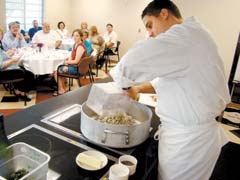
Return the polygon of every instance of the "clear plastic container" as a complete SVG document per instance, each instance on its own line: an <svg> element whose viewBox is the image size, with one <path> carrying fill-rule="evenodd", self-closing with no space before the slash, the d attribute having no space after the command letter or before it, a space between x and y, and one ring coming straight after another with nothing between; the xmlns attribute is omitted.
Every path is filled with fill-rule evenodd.
<svg viewBox="0 0 240 180"><path fill-rule="evenodd" d="M0 156L0 176L1 176L7 179L10 175L11 174L23 168L29 172L19 180L46 180L47 178L48 167L48 163L51 157L47 154L25 143L19 142L21 143L16 143L8 147L6 152L4 152L4 158Z"/></svg>

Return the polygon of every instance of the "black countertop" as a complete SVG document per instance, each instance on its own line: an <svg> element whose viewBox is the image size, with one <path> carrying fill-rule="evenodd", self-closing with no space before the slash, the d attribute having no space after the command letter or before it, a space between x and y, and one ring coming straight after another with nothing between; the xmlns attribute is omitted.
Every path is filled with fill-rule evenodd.
<svg viewBox="0 0 240 180"><path fill-rule="evenodd" d="M57 97L35 105L29 108L25 109L6 117L5 125L6 133L9 135L15 132L20 131L25 128L33 125L45 129L47 131L56 133L60 136L73 140L73 141L101 151L115 158L115 162L112 158L103 170L96 172L88 172L78 168L75 162L75 158L78 153L85 150L71 144L67 144L55 137L53 137L47 133L40 131L34 127L27 130L19 136L17 136L11 139L11 143L22 141L26 142L38 148L52 156L48 167L62 175L59 179L98 179L107 173L110 166L116 162L116 159L122 154L115 153L115 149L111 149L100 146L70 135L67 133L42 122L41 121L46 115L59 109L68 107L74 104L81 104L86 101L91 87L91 84ZM153 135L159 124L158 119L153 110L152 125L153 129L148 139L143 143L129 150L118 151L124 154L127 152L138 159L138 164L136 173L128 179L144 180L149 179L153 180L157 178L157 146L157 142L153 139ZM46 142L38 137L43 137L51 141L53 145L50 152ZM110 77L105 79L98 82L107 82L111 81ZM76 118L76 124L79 119L80 118Z"/></svg>

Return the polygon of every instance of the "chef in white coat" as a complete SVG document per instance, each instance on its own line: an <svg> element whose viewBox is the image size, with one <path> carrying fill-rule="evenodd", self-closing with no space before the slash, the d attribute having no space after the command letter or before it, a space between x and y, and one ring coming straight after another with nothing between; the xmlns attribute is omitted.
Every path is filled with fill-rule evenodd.
<svg viewBox="0 0 240 180"><path fill-rule="evenodd" d="M206 29L198 22L193 17L183 20L179 11L175 4L168 0L155 0L148 4L142 14L142 20L149 34L152 38L137 43L123 56L121 60L110 72L112 77L120 87L129 89L125 92L134 99L138 93L157 93L157 101L156 114L160 117L161 125L157 134L159 141L159 148L158 152L159 164L159 179L166 180L208 180L212 172L223 145L227 143L228 141L222 129L217 123L215 119L224 109L230 101L230 98L225 77L223 63L220 57L215 43Z"/></svg>

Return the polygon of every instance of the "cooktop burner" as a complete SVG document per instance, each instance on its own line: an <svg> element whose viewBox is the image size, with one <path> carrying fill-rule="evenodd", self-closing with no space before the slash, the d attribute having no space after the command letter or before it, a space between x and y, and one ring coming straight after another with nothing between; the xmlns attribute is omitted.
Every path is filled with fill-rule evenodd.
<svg viewBox="0 0 240 180"><path fill-rule="evenodd" d="M109 160L107 165L103 169L96 171L92 171L90 172L79 168L75 162L75 159L78 154L79 153L92 148L56 133L44 128L37 125L31 125L9 136L10 140L10 143L24 142L37 148L49 154L51 157L49 164L49 169L55 172L61 176L57 179L64 180L69 179L73 180L76 179L80 179L84 180L85 179L92 180L101 179L105 177L111 165L112 165L118 160L113 157L106 154Z"/></svg>

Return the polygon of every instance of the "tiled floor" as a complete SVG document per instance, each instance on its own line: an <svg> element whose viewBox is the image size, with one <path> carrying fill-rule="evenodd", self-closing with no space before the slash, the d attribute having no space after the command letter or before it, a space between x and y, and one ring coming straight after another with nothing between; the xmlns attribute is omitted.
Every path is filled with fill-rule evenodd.
<svg viewBox="0 0 240 180"><path fill-rule="evenodd" d="M53 93L54 92L48 91L41 92L37 91L32 91L29 93L32 97L32 100L29 102L27 102L27 106L24 106L24 102L23 101L15 102L1 102L3 96L15 96L8 93L10 92L5 91L5 90L1 84L0 87L0 113L3 113L5 117L11 114L19 111L22 109L27 108L31 106L41 102L47 100L51 98L54 98ZM98 73L98 77L94 76L95 80L101 79L107 77L108 77L108 73L105 73L105 68L102 68ZM81 80L81 84L84 85L89 84L90 82L88 78L82 78ZM73 90L77 88L79 88L75 79L73 85L71 88L71 90ZM115 65L115 63L111 63L111 65ZM94 72L96 71L94 70L93 70Z"/></svg>

